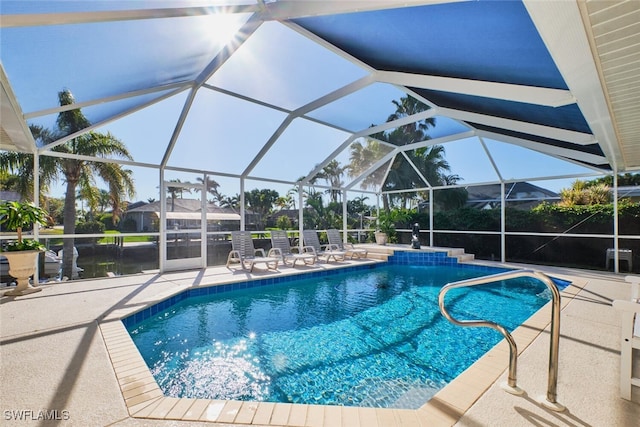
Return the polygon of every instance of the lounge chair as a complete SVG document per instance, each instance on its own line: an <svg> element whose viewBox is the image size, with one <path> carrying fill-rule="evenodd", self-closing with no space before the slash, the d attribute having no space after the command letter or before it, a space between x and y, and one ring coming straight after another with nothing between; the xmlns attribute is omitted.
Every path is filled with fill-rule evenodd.
<svg viewBox="0 0 640 427"><path fill-rule="evenodd" d="M287 232L283 230L271 230L271 236L272 248L269 250L268 257L276 257L280 259L284 265L288 265L286 261L291 260L294 267L295 267L297 261L301 261L306 265L310 265L315 264L317 258L315 254L310 252L304 253L293 253L287 236Z"/></svg>
<svg viewBox="0 0 640 427"><path fill-rule="evenodd" d="M620 382L620 391L621 397L627 400L631 400L632 390L632 386L640 387L640 376L634 376L634 350L640 350L640 276L628 276L624 279L631 284L631 300L617 300L613 301L613 307L622 312L621 321L621 341Z"/></svg>
<svg viewBox="0 0 640 427"><path fill-rule="evenodd" d="M361 248L355 248L353 244L349 243L343 243L340 233L337 229L327 229L327 237L329 242L332 246L336 247L340 250L345 252L346 256L348 256L352 259L355 257L362 258L366 258L368 253L367 249Z"/></svg>
<svg viewBox="0 0 640 427"><path fill-rule="evenodd" d="M277 269L279 259L276 257L267 257L263 249L262 248L256 249L253 244L253 240L249 231L231 231L232 241L232 249L229 254L226 266L228 267L232 263L240 263L243 269L247 269L247 265L250 272L253 270L253 266L258 263L263 263L270 269ZM257 256L255 255L261 252L261 256Z"/></svg>
<svg viewBox="0 0 640 427"><path fill-rule="evenodd" d="M304 251L308 253L313 253L318 260L321 257L326 257L326 263L332 258L336 261L344 261L347 252L339 250L336 246L330 245L321 245L316 231L312 230L303 230Z"/></svg>

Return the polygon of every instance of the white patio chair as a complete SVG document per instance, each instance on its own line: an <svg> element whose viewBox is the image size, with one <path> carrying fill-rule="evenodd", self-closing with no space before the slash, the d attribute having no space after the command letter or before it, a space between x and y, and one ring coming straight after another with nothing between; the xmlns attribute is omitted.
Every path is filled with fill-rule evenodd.
<svg viewBox="0 0 640 427"><path fill-rule="evenodd" d="M346 256L348 256L352 259L355 257L362 258L366 258L368 253L367 249L361 248L355 248L354 244L348 243L343 243L339 230L335 229L327 229L327 236L329 244L345 252Z"/></svg>
<svg viewBox="0 0 640 427"><path fill-rule="evenodd" d="M268 269L277 269L279 259L276 257L267 257L263 249L262 248L256 249L253 244L253 240L249 231L231 231L232 241L232 249L229 254L226 266L229 267L230 264L235 263L240 263L243 269L247 269L247 265L250 272L253 270L253 266L258 263L264 263ZM262 254L259 256L255 256L258 254Z"/></svg>
<svg viewBox="0 0 640 427"><path fill-rule="evenodd" d="M640 351L640 276L628 276L624 279L631 283L632 293L632 300L614 300L613 307L622 312L621 321L621 334L620 389L621 397L631 401L632 386L640 387L640 376L634 377L634 350Z"/></svg>
<svg viewBox="0 0 640 427"><path fill-rule="evenodd" d="M311 265L315 264L317 258L315 254L310 252L304 253L293 253L289 240L287 236L287 232L283 230L271 230L271 236L272 248L268 251L268 256L278 258L286 265L288 260L292 261L292 266L295 267L297 261L301 261L306 265Z"/></svg>
<svg viewBox="0 0 640 427"><path fill-rule="evenodd" d="M321 257L325 257L327 263L332 258L336 261L344 261L347 252L338 250L334 245L321 245L316 230L303 230L303 239L305 252L313 253L318 260Z"/></svg>

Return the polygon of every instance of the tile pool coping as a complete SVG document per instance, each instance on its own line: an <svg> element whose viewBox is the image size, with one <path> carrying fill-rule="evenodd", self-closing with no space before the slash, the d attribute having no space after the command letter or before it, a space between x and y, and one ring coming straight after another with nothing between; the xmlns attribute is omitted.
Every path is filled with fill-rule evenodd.
<svg viewBox="0 0 640 427"><path fill-rule="evenodd" d="M380 427L407 425L452 426L471 406L508 368L509 350L504 339L418 409L392 409L263 402L232 401L166 397L156 382L128 332L122 318L100 322L100 329L126 406L131 417L141 418L191 421L203 421L244 425L293 426L355 426ZM132 324L145 319L163 309L193 295L201 295L235 290L317 276L324 276L340 272L374 268L388 262L364 261L365 263L309 273L302 273L250 280L245 279L189 288L126 316ZM549 302L511 333L518 344L519 355L550 323L551 305ZM454 264L459 267L499 271L500 267L489 266L473 263L461 263L447 258L446 254L434 253L423 261L438 263L422 265L435 265ZM574 283L562 292L562 307L568 304L581 287ZM415 264L416 258L409 256L390 257L388 264Z"/></svg>

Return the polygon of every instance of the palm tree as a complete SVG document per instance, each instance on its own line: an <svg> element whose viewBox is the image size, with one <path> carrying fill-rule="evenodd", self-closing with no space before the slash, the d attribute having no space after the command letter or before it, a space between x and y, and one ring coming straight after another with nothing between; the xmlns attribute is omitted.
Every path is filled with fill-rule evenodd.
<svg viewBox="0 0 640 427"><path fill-rule="evenodd" d="M346 166L341 166L339 162L334 159L327 164L313 179L312 182L314 182L318 179L322 179L326 181L326 183L332 187L326 191L330 196L331 201L337 203L338 201L338 197L342 194L339 188L343 185L342 176L347 168Z"/></svg>
<svg viewBox="0 0 640 427"><path fill-rule="evenodd" d="M296 197L293 197L298 195L298 187L296 186L287 191L286 198L288 201L289 205L292 209L296 209Z"/></svg>
<svg viewBox="0 0 640 427"><path fill-rule="evenodd" d="M186 192L190 193L190 190L181 186L168 186L167 191L171 199L172 204L171 205L171 212L175 211L175 199L179 194L179 198L183 198L183 193ZM168 182L179 183L183 182L179 179L173 179Z"/></svg>
<svg viewBox="0 0 640 427"><path fill-rule="evenodd" d="M213 202L221 200L221 196L218 191L220 184L208 175L206 178L206 183L204 177L198 177L195 179L203 185L206 193L210 194L213 198Z"/></svg>
<svg viewBox="0 0 640 427"><path fill-rule="evenodd" d="M223 196L221 199L221 207L236 209L240 208L240 196L241 195L237 194L233 196Z"/></svg>
<svg viewBox="0 0 640 427"><path fill-rule="evenodd" d="M350 162L346 169L349 177L353 178L359 176L372 166L378 160L390 151L375 139L367 139L364 145L359 141L354 142L350 147ZM365 189L376 187L380 185L385 173L385 169L381 167L371 174L366 177L362 182L361 186Z"/></svg>
<svg viewBox="0 0 640 427"><path fill-rule="evenodd" d="M409 143L418 142L428 138L426 133L429 127L435 126L435 118L432 117L402 126L396 129L404 135L401 137L397 136L389 141L397 145L403 145ZM396 111L388 117L387 122L393 121L399 119L428 110L429 106L408 95L398 100L391 101L396 107Z"/></svg>
<svg viewBox="0 0 640 427"><path fill-rule="evenodd" d="M121 208L121 198L126 195L131 197L135 195L132 173L115 163L105 162L93 162L72 158L40 156L40 181L44 189L61 176L66 184L64 211L64 234L74 234L76 222L76 190L81 189L96 188L95 181L97 176L107 184L115 216ZM117 158L132 160L130 153L122 142L109 133L105 134L91 131L51 148L51 151L90 157ZM47 130L37 125L30 128L38 146L44 146L66 135L74 134L86 128L91 124L79 109L60 112L56 122L57 130ZM33 184L33 155L19 153L0 153L0 168L6 168L13 171L23 171L27 174L22 178ZM63 244L63 275L72 278L74 238L66 238ZM66 89L58 93L59 106L71 105L75 102L70 90Z"/></svg>
<svg viewBox="0 0 640 427"><path fill-rule="evenodd" d="M281 196L273 203L280 209L278 210L282 210L290 207L290 205L291 199L287 197Z"/></svg>
<svg viewBox="0 0 640 427"><path fill-rule="evenodd" d="M457 187L456 188L440 190L434 193L434 201L444 210L456 209L464 207L468 199L468 192L465 188ZM444 175L442 184L447 185L455 185L462 179L459 175Z"/></svg>
<svg viewBox="0 0 640 427"><path fill-rule="evenodd" d="M427 181L432 185L439 185L443 183L444 172L450 169L448 162L444 159L444 148L438 144L428 147L422 147L415 150L405 152L410 161ZM398 147L431 139L427 133L428 129L435 125L435 118L428 118L384 132L380 132L371 136L375 139L388 142ZM426 185L403 156L396 156L392 161L386 181L382 186L382 190L409 189ZM380 146L374 139L368 139L366 146L356 143L352 145L349 169L350 176L356 176L378 159L382 157ZM431 108L408 95L392 102L396 107L396 111L388 117L387 122L420 113ZM362 182L364 186L380 182L386 168L381 168ZM405 207L411 195L411 193L402 193L398 196ZM391 202L390 198L383 198L384 206L387 210Z"/></svg>
<svg viewBox="0 0 640 427"><path fill-rule="evenodd" d="M98 200L98 204L99 210L101 214L104 214L111 201L111 198L109 192L103 189L99 189Z"/></svg>
<svg viewBox="0 0 640 427"><path fill-rule="evenodd" d="M268 189L254 189L248 192L245 192L244 197L246 206L251 209L254 213L259 215L260 221L262 223L263 218L270 213L276 200L280 197L277 191Z"/></svg>
<svg viewBox="0 0 640 427"><path fill-rule="evenodd" d="M9 176L12 190L16 191L20 195L23 200L34 200L33 189L34 178L33 173L34 162L32 154L13 152L2 152L0 155L0 171L8 174L12 172ZM49 168L43 169L42 164L44 161L46 164L48 159L42 158L40 160L41 165L40 180L40 204L44 205L44 195L48 190L48 183L53 181L53 177L44 175ZM43 128L31 124L30 129L36 141L41 141L41 135L50 135L50 133L42 133L38 131Z"/></svg>

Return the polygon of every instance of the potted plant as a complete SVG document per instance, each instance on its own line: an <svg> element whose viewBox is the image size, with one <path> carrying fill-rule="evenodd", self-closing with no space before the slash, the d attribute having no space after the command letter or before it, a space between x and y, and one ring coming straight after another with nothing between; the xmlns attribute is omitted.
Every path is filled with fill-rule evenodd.
<svg viewBox="0 0 640 427"><path fill-rule="evenodd" d="M388 211L380 211L377 220L377 231L375 232L376 244L385 245L387 243L397 242L395 224L405 222L408 220L409 216L406 210L402 209L393 209Z"/></svg>
<svg viewBox="0 0 640 427"><path fill-rule="evenodd" d="M9 274L17 279L17 287L3 295L16 296L24 295L40 291L40 288L29 287L29 278L35 274L37 267L38 255L45 247L34 239L22 239L22 229L37 225L46 225L46 212L32 203L24 203L12 201L7 201L0 205L0 228L4 231L17 231L17 240L3 247L0 253L7 258L9 265Z"/></svg>
<svg viewBox="0 0 640 427"><path fill-rule="evenodd" d="M377 219L377 228L375 234L376 243L380 245L386 245L389 241L390 236L395 235L395 228L394 224L391 220L391 216L389 212L381 211L380 212Z"/></svg>

